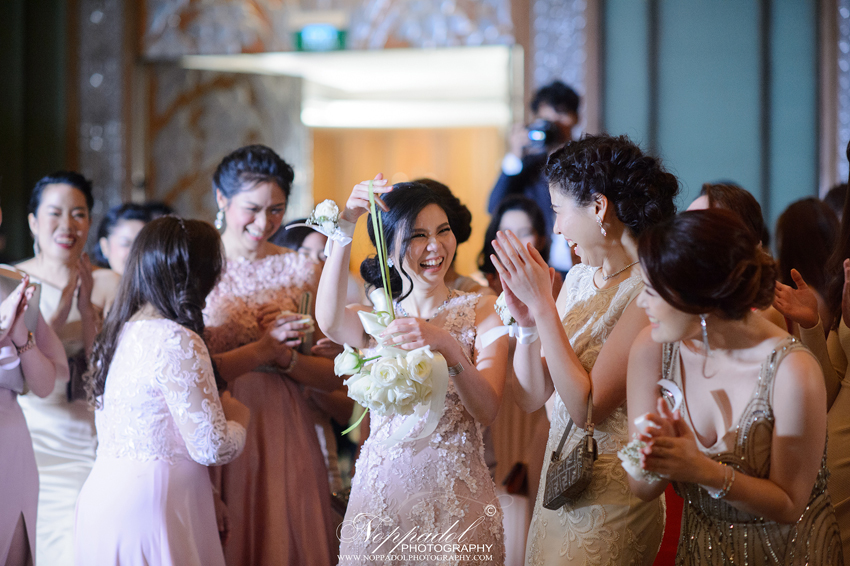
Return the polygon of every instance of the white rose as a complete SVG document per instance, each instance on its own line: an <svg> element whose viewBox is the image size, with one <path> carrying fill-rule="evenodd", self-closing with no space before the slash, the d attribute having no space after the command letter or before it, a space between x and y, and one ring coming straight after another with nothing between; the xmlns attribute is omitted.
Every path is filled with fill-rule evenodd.
<svg viewBox="0 0 850 566"><path fill-rule="evenodd" d="M336 228L336 224L334 221L330 220L325 220L321 222L321 228L327 232L327 234L331 234Z"/></svg>
<svg viewBox="0 0 850 566"><path fill-rule="evenodd" d="M371 368L372 381L377 387L384 388L392 387L395 382L400 379L406 379L409 375L404 367L400 365L397 360L390 358L383 358L375 362Z"/></svg>
<svg viewBox="0 0 850 566"><path fill-rule="evenodd" d="M326 200L317 205L313 212L313 217L318 220L330 220L335 228L338 221L339 213L338 205L332 200Z"/></svg>
<svg viewBox="0 0 850 566"><path fill-rule="evenodd" d="M426 346L409 352L406 356L406 366L410 374L411 379L416 382L421 384L427 378L431 375L432 369L432 360L434 356L429 347Z"/></svg>
<svg viewBox="0 0 850 566"><path fill-rule="evenodd" d="M369 409L372 403L371 396L371 383L368 375L362 377L357 375L344 382L348 389L348 396L360 405Z"/></svg>
<svg viewBox="0 0 850 566"><path fill-rule="evenodd" d="M412 414L417 403L418 396L413 382L409 380L400 380L386 391L388 400L392 405L396 414L403 415L407 415Z"/></svg>
<svg viewBox="0 0 850 566"><path fill-rule="evenodd" d="M334 358L334 373L339 376L346 375L352 375L358 372L363 365L363 359L359 352L348 345L344 343L344 351Z"/></svg>

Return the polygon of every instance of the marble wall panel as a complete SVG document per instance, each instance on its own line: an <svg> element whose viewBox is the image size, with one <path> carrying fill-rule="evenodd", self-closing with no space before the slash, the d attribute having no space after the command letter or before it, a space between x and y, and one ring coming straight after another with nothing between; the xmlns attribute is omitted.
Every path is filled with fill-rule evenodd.
<svg viewBox="0 0 850 566"><path fill-rule="evenodd" d="M147 193L149 198L164 201L185 217L213 220L216 208L211 187L212 174L222 158L231 151L244 145L259 143L271 146L295 169L295 181L287 212L288 218L307 214L313 204L310 195L311 154L310 137L300 120L302 80L297 78L185 70L173 65L163 65L150 67L147 164Z"/></svg>

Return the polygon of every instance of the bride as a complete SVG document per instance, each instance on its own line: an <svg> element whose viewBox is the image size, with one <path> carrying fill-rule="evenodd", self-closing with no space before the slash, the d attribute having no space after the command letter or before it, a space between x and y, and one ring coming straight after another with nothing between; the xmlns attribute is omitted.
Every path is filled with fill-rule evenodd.
<svg viewBox="0 0 850 566"><path fill-rule="evenodd" d="M399 427L405 417L371 415L370 434L357 461L348 510L340 532L340 565L370 562L399 564L437 561L456 564L473 558L468 545L474 545L492 563L504 563L502 515L483 455L481 428L494 420L499 408L506 375L508 343L504 336L484 348L480 334L501 324L494 307L495 298L448 289L444 278L455 254L456 242L446 204L439 195L421 183L402 183L389 187L379 174L374 181L356 184L341 215L340 224L351 231L358 218L369 211L369 186L373 184L376 204L383 209L383 235L387 243L395 312L398 317L385 329L386 344L409 350L427 346L444 356L451 376L440 421L434 433L426 438L394 444L385 442ZM375 341L366 333L356 312L365 308L360 305L344 306L351 249L334 242L319 283L316 317L323 332L332 340L359 348L375 348ZM361 264L361 275L371 287L381 287L380 267L374 256ZM416 557L398 543L430 534L430 542L452 542L448 544L416 544ZM409 435L414 438L423 428L428 415L422 417ZM376 240L370 227L372 244Z"/></svg>

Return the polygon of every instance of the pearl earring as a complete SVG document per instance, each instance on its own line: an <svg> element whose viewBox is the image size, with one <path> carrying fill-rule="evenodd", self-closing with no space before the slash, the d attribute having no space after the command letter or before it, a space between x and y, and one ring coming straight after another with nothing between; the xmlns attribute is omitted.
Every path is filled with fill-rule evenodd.
<svg viewBox="0 0 850 566"><path fill-rule="evenodd" d="M224 225L224 214L223 209L219 209L216 214L214 224L215 228L220 231Z"/></svg>
<svg viewBox="0 0 850 566"><path fill-rule="evenodd" d="M393 268L395 266L392 258L388 258L387 260L387 264L389 268Z"/></svg>
<svg viewBox="0 0 850 566"><path fill-rule="evenodd" d="M602 222L601 218L597 216L596 219L597 225L599 226L601 233L603 237L607 236L607 233L602 224Z"/></svg>

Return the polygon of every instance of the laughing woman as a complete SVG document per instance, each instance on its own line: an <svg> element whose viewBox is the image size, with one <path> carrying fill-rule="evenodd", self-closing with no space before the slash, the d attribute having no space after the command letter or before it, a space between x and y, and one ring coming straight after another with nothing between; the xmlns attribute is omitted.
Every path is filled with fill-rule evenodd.
<svg viewBox="0 0 850 566"><path fill-rule="evenodd" d="M675 214L676 178L665 171L658 160L645 155L625 137L588 136L552 153L546 167L556 219L555 230L575 246L583 262L570 269L556 302L552 295L549 269L539 252L530 245L523 246L513 233L500 234L494 245L498 258L494 261L506 290L509 308L521 326L539 328L540 341L517 345L514 357L516 402L527 411L537 410L555 393L548 446L527 544L526 565L573 564L649 565L653 562L664 530L664 506L660 500L645 504L632 495L616 454L627 442L626 379L628 351L637 334L649 322L633 301L643 287L638 273L636 239L646 228ZM542 506L551 453L558 448L570 420L575 422L562 451L565 456L583 439L590 392L599 455L589 487L575 500L553 511Z"/></svg>
<svg viewBox="0 0 850 566"><path fill-rule="evenodd" d="M438 193L419 183L402 183L389 188L379 175L374 183L377 203L384 208L383 235L394 267L390 268L395 312L399 315L386 329L387 343L410 351L427 345L445 357L450 377L441 416L433 434L424 438L396 443L387 440L405 423L406 417L370 415L370 434L357 461L349 506L341 531L341 566L360 565L375 558L375 554L389 555L396 543L380 543L394 532L409 536L441 536L440 541L460 542L464 545L432 545L428 560L451 564L463 562L466 555L478 553L462 551L461 546L483 545L493 564L504 564L502 516L484 457L481 427L492 423L500 406L507 360L507 337L483 347L481 333L500 324L493 298L449 289L444 278L456 252L456 242L447 206ZM351 248L334 243L320 280L317 320L330 339L359 348L375 348L356 313L365 307L344 304ZM339 221L353 224L369 210L369 181L355 186ZM380 267L375 256L362 263L360 272L371 288L381 287ZM406 438L416 437L426 425L427 415L420 418ZM423 561L386 558L383 564L419 564ZM375 244L375 236L370 227L370 237ZM408 554L396 548L396 554Z"/></svg>
<svg viewBox="0 0 850 566"><path fill-rule="evenodd" d="M639 251L645 286L638 302L653 323L635 341L629 361L628 402L632 433L644 433L641 468L660 475L654 483L643 479L629 479L635 493L646 501L658 496L671 480L685 502L676 565L685 566L734 564L827 566L843 564L838 526L827 489L825 459L826 425L826 390L819 364L807 349L785 331L753 312L772 304L776 271L773 260L759 247L756 236L729 210L689 211L650 231L641 239ZM666 386L669 391L680 390L680 409L673 413L659 395L658 376L674 383ZM633 421L642 414L654 425L640 432Z"/></svg>
<svg viewBox="0 0 850 566"><path fill-rule="evenodd" d="M39 563L60 566L71 564L73 555L72 541L75 502L94 462L97 443L93 414L88 410L82 385L82 377L103 313L114 296L119 276L107 269L93 269L83 251L91 224L90 212L94 203L91 182L76 172L59 172L40 179L32 191L29 206L29 225L35 241L35 257L16 266L41 285L40 311L62 342L70 365L70 382L57 378L52 392L43 400L27 393L19 398L32 438L40 480L36 543Z"/></svg>

